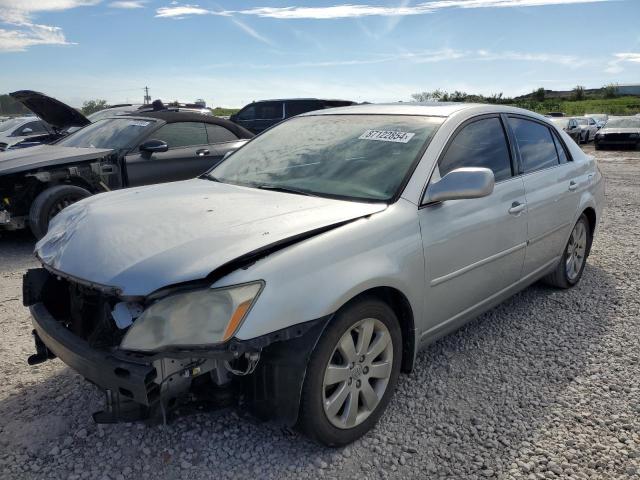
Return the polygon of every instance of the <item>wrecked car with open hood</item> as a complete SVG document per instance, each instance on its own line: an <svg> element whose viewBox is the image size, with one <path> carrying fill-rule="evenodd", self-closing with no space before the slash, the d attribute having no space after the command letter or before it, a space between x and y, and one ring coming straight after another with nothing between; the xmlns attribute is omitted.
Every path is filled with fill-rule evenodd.
<svg viewBox="0 0 640 480"><path fill-rule="evenodd" d="M94 194L122 188L188 179L198 176L221 161L226 154L242 146L252 134L236 124L216 117L184 112L160 111L131 116L117 116L103 119L88 125L51 145L43 145L0 153L0 229L18 229L29 227L38 239L46 233L50 220L66 206Z"/></svg>
<svg viewBox="0 0 640 480"><path fill-rule="evenodd" d="M167 417L177 405L194 398L224 403L238 402L262 417L293 424L317 441L332 446L348 444L372 428L390 400L400 372L411 371L418 350L542 277L558 287L569 288L580 280L603 203L603 182L594 160L544 117L518 109L491 105L440 104L434 105L363 105L301 115L264 132L200 178L175 183L122 190L82 200L55 217L46 236L35 246L42 268L29 270L24 279L24 302L32 312L36 350L30 364L58 357L105 392L106 409L93 415L98 422Z"/></svg>
<svg viewBox="0 0 640 480"><path fill-rule="evenodd" d="M76 109L42 93L29 90L22 90L8 94L15 100L21 103L39 118L24 127L23 132L15 132L13 136L4 140L0 139L0 151L11 149L21 149L46 144L50 144L61 139L74 130L88 125L92 122Z"/></svg>

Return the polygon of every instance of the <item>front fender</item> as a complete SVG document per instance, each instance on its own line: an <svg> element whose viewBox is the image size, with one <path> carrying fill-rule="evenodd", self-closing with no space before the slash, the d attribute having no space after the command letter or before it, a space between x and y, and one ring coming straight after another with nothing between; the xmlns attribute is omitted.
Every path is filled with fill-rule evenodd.
<svg viewBox="0 0 640 480"><path fill-rule="evenodd" d="M215 288L258 279L265 280L265 287L257 301L235 336L240 339L248 339L301 322L333 314L349 301L361 293L376 287L391 287L401 292L407 299L413 311L416 329L420 330L423 316L422 299L424 295L424 259L416 206L402 199L384 211L302 241L263 258L245 269L239 269L216 282Z"/></svg>

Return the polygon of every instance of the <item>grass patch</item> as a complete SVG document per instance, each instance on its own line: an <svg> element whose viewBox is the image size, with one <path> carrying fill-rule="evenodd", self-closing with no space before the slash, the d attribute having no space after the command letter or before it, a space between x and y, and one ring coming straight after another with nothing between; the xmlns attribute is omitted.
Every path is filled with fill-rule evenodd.
<svg viewBox="0 0 640 480"><path fill-rule="evenodd" d="M216 116L229 116L239 111L239 109L235 108L227 108L217 107L213 109L213 114Z"/></svg>
<svg viewBox="0 0 640 480"><path fill-rule="evenodd" d="M636 96L624 96L610 99L602 99L568 100L550 99L542 102L526 101L515 102L511 105L518 107L523 108L544 114L548 112L563 112L567 115L574 116L579 116L588 113L603 113L613 115L634 115L640 112L640 97Z"/></svg>

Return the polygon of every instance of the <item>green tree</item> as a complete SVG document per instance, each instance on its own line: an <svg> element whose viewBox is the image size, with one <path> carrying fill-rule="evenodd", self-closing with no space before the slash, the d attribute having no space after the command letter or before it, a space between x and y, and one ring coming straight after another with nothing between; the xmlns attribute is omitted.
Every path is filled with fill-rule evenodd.
<svg viewBox="0 0 640 480"><path fill-rule="evenodd" d="M81 111L84 115L89 115L96 112L104 109L108 107L107 101L102 99L97 99L95 100L89 100L84 102Z"/></svg>
<svg viewBox="0 0 640 480"><path fill-rule="evenodd" d="M584 86L578 85L573 89L573 99L577 101L584 100L585 98L585 90Z"/></svg>
<svg viewBox="0 0 640 480"><path fill-rule="evenodd" d="M534 99L539 102L543 102L545 99L546 93L544 88L542 87L541 87L535 90L534 89L533 95L532 93Z"/></svg>
<svg viewBox="0 0 640 480"><path fill-rule="evenodd" d="M422 102L439 101L444 100L443 97L448 95L440 89L437 89L431 92L427 91L412 94L411 97L414 102Z"/></svg>
<svg viewBox="0 0 640 480"><path fill-rule="evenodd" d="M603 97L608 99L617 97L617 85L612 83L606 85L602 88L603 96Z"/></svg>

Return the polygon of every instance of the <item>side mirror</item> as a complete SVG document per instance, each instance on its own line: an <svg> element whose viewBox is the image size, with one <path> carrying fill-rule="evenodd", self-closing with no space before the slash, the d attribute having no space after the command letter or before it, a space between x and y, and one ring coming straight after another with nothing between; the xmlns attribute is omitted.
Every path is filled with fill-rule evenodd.
<svg viewBox="0 0 640 480"><path fill-rule="evenodd" d="M493 192L495 181L493 172L489 168L468 167L464 167L453 170L447 174L438 181L429 185L423 198L423 204L441 202L449 200L479 198L487 196Z"/></svg>
<svg viewBox="0 0 640 480"><path fill-rule="evenodd" d="M30 128L24 128L22 131L23 136L25 134L29 134L33 132L34 131Z"/></svg>
<svg viewBox="0 0 640 480"><path fill-rule="evenodd" d="M154 139L150 139L140 144L139 148L141 152L154 153L159 153L168 151L168 147L167 143L161 140Z"/></svg>

